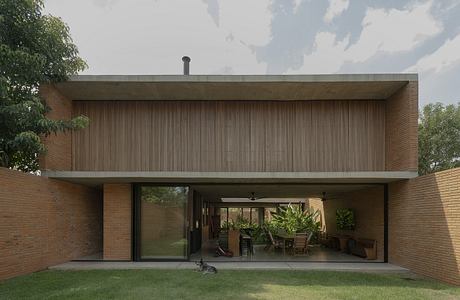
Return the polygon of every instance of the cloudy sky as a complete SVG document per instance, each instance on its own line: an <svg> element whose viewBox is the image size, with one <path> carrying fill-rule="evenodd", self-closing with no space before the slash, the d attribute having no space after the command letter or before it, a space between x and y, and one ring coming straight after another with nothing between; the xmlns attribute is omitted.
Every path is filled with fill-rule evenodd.
<svg viewBox="0 0 460 300"><path fill-rule="evenodd" d="M420 83L420 105L430 102L460 103L460 0L373 0L185 0L45 0L45 11L62 18L70 27L73 38L89 67L83 74L180 74L182 70L181 56L186 55L192 57L191 74L300 74L418 72Z"/></svg>

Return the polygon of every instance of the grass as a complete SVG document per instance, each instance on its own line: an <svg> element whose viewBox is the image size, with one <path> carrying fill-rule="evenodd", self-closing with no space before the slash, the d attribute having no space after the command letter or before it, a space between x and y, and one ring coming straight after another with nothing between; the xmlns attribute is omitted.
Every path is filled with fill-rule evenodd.
<svg viewBox="0 0 460 300"><path fill-rule="evenodd" d="M0 299L201 299L341 299L460 299L460 288L421 278L407 279L407 275L309 271L260 271L238 270L221 270L217 275L206 275L190 270L150 270L102 270L80 271L45 271L19 277L0 282Z"/></svg>

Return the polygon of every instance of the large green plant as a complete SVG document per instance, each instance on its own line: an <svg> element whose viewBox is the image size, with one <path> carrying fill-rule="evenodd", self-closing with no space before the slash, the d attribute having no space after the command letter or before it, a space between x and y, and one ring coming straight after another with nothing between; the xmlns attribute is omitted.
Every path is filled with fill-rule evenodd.
<svg viewBox="0 0 460 300"><path fill-rule="evenodd" d="M345 208L343 209L337 209L336 214L336 221L337 229L342 230L354 230L355 226L355 221L354 214L353 210Z"/></svg>
<svg viewBox="0 0 460 300"><path fill-rule="evenodd" d="M300 207L289 204L288 206L284 207L278 207L276 212L272 213L273 220L270 225L285 231L290 234L298 232L308 232L317 233L320 229L320 223L318 219L320 215L319 211L313 211L307 210L303 211Z"/></svg>
<svg viewBox="0 0 460 300"><path fill-rule="evenodd" d="M86 67L85 62L79 57L77 48L73 43L67 26L60 18L42 14L43 0L0 0L0 167L16 168L28 172L38 170L38 155L45 152L45 147L40 138L54 133L82 128L88 124L88 118L84 116L78 116L69 120L51 120L45 116L51 110L39 94L39 85L43 83L52 83L66 80L69 75L75 74Z"/></svg>

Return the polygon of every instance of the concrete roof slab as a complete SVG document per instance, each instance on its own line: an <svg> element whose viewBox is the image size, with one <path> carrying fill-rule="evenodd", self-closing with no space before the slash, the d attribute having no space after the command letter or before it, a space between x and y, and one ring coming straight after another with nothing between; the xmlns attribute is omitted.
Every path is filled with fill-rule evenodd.
<svg viewBox="0 0 460 300"><path fill-rule="evenodd" d="M418 176L417 172L404 171L398 172L389 172L385 171L379 172L136 172L102 171L43 171L41 175L53 178L88 185L99 185L105 183L124 183L141 182L164 183L201 184L346 184L350 183L359 184L367 184L384 183L413 178Z"/></svg>
<svg viewBox="0 0 460 300"><path fill-rule="evenodd" d="M329 74L327 75L80 75L70 77L69 81L55 84L56 88L65 96L75 101L82 100L362 100L373 100L386 99L409 82L418 80L417 74Z"/></svg>

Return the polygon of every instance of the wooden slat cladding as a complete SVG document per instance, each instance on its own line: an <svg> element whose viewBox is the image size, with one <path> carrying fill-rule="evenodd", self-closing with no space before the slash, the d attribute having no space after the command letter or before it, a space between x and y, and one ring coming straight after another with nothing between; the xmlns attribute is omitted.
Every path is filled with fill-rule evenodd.
<svg viewBox="0 0 460 300"><path fill-rule="evenodd" d="M385 101L346 101L297 101L291 102L255 101L74 101L74 115L84 114L90 118L89 128L73 133L73 169L80 171L218 171L226 172L247 171L273 172L298 171L385 171Z"/></svg>

